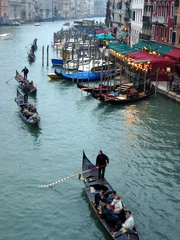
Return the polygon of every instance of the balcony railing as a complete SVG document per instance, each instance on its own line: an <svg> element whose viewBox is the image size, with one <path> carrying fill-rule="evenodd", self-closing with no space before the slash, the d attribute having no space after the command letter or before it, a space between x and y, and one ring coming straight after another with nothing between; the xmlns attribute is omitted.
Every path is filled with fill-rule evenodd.
<svg viewBox="0 0 180 240"><path fill-rule="evenodd" d="M147 34L141 33L139 35L140 39L148 41L152 40L151 39L151 34Z"/></svg>
<svg viewBox="0 0 180 240"><path fill-rule="evenodd" d="M155 23L163 24L167 25L168 21L168 18L167 17L159 16L152 16L152 22Z"/></svg>
<svg viewBox="0 0 180 240"><path fill-rule="evenodd" d="M143 22L151 23L152 22L151 17L147 16L143 16Z"/></svg>
<svg viewBox="0 0 180 240"><path fill-rule="evenodd" d="M153 6L153 2L155 1L152 0L145 0L144 5L147 6Z"/></svg>

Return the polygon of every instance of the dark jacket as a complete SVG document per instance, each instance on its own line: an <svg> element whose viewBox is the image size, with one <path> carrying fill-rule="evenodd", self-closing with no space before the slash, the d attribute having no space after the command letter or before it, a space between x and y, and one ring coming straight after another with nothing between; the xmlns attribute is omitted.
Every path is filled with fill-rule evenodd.
<svg viewBox="0 0 180 240"><path fill-rule="evenodd" d="M98 155L96 159L96 166L100 166L105 165L109 163L109 159L106 155L102 153L103 154Z"/></svg>

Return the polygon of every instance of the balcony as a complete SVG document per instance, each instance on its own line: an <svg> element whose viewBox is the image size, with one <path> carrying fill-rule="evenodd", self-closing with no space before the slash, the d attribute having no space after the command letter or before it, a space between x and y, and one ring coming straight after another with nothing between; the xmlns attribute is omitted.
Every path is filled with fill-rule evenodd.
<svg viewBox="0 0 180 240"><path fill-rule="evenodd" d="M151 17L149 16L143 16L143 22L149 23L153 22L151 20Z"/></svg>
<svg viewBox="0 0 180 240"><path fill-rule="evenodd" d="M159 23L157 24L167 25L168 21L168 18L167 17L159 16L152 16L152 23Z"/></svg>
<svg viewBox="0 0 180 240"><path fill-rule="evenodd" d="M152 0L145 0L144 5L147 6L153 6L153 2L155 1Z"/></svg>
<svg viewBox="0 0 180 240"><path fill-rule="evenodd" d="M140 33L139 36L141 40L143 40L150 41L151 39L151 34L148 34Z"/></svg>

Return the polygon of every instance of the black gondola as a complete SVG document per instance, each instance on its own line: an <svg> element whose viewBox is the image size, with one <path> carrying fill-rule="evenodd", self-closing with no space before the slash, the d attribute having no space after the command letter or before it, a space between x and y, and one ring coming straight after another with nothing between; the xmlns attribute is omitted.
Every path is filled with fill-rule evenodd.
<svg viewBox="0 0 180 240"><path fill-rule="evenodd" d="M122 85L116 85L115 87L110 85L109 86L104 84L103 83L101 87L101 84L100 84L96 86L90 86L90 85L88 86L84 85L79 82L77 82L77 87L82 90L89 93L97 93L97 94L101 92L102 93L107 93L111 91L113 91L119 87L122 86ZM125 85L127 84L123 84L123 87Z"/></svg>
<svg viewBox="0 0 180 240"><path fill-rule="evenodd" d="M16 96L15 101L17 104L19 109L19 113L22 118L27 125L36 126L38 126L40 121L40 117L39 117L37 112L36 111L36 115L35 117L34 112L31 117L27 118L24 113L24 109L27 108L28 108L29 103L24 101L26 100L25 99L23 95L19 95L18 91L17 93L17 98ZM32 104L31 106L33 106Z"/></svg>
<svg viewBox="0 0 180 240"><path fill-rule="evenodd" d="M114 233L113 230L114 228L103 219L103 215L99 211L99 209L95 206L94 202L95 198L95 191L96 193L101 190L108 191L108 190L112 191L113 189L110 184L109 184L105 178L103 179L97 180L98 176L98 170L95 165L91 163L89 159L86 156L84 152L83 153L82 170L82 174L86 192L90 203L99 220L102 224L112 239L121 240L130 240L128 239L135 240L139 240L139 237L137 232L132 230L121 228L118 232Z"/></svg>
<svg viewBox="0 0 180 240"><path fill-rule="evenodd" d="M15 78L16 80L19 84L18 88L18 92L23 95L24 94L23 87L24 89L24 85L25 81L28 86L30 83L30 81L26 79L24 79L24 78L16 69L16 73ZM36 94L37 90L35 86L30 88L29 89L29 93L27 93L33 95Z"/></svg>
<svg viewBox="0 0 180 240"><path fill-rule="evenodd" d="M129 93L127 92L124 94L117 94L119 93L113 94L102 94L92 93L93 98L94 98L103 102L113 104L125 104L141 100L145 99L149 97L155 93L155 88L152 84L152 86L148 88L146 88L145 92L140 90L137 90L137 91L133 93Z"/></svg>

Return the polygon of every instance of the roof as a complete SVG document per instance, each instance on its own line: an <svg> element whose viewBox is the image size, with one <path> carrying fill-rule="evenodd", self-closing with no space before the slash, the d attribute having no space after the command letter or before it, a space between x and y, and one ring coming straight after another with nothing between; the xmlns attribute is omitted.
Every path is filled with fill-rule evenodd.
<svg viewBox="0 0 180 240"><path fill-rule="evenodd" d="M165 54L165 53L170 51L174 48L173 47L160 43L153 43L151 44L150 44L147 46L150 52L151 51L155 51L161 54Z"/></svg>
<svg viewBox="0 0 180 240"><path fill-rule="evenodd" d="M167 56L176 60L180 60L180 49L174 49L170 51L165 54Z"/></svg>
<svg viewBox="0 0 180 240"><path fill-rule="evenodd" d="M133 59L137 59L142 60L143 63L146 59L147 62L150 61L153 67L153 68L157 69L158 68L171 67L174 63L175 65L175 61L172 60L164 57L162 57L158 55L150 54L144 51L140 52L138 52L126 54Z"/></svg>
<svg viewBox="0 0 180 240"><path fill-rule="evenodd" d="M96 38L99 40L115 40L115 39L112 35L106 34L96 34Z"/></svg>
<svg viewBox="0 0 180 240"><path fill-rule="evenodd" d="M132 47L140 50L144 48L144 47L148 47L149 43L147 42L141 41L133 45L134 46Z"/></svg>
<svg viewBox="0 0 180 240"><path fill-rule="evenodd" d="M125 37L129 34L126 32L122 32L118 34L120 35L118 36L123 37Z"/></svg>

